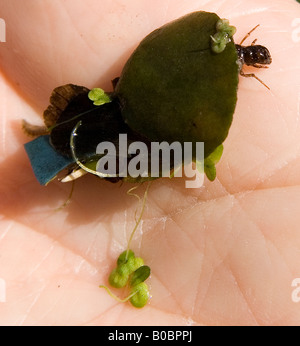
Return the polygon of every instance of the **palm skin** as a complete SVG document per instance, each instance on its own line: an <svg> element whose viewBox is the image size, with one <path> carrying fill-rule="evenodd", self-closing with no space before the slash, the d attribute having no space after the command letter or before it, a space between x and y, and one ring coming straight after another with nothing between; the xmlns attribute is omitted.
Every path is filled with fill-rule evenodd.
<svg viewBox="0 0 300 346"><path fill-rule="evenodd" d="M0 63L2 72L0 84L1 108L0 257L0 276L6 287L6 301L0 303L0 325L231 325L235 324L258 325L299 325L299 305L292 300L292 281L300 275L299 190L300 176L299 78L297 78L299 49L292 24L299 7L296 1L211 1L100 1L93 0L85 1L8 1L1 0L0 5L7 27L7 43L1 43ZM54 210L65 202L71 185L54 182L45 187L38 186L22 146L28 139L20 130L20 120L24 118L33 123L42 123L41 116L53 87L68 83L110 89L110 80L119 75L123 65L139 41L155 28L186 13L199 9L218 13L238 28L235 41L240 41L247 32L257 24L262 25L251 36L269 48L273 59L270 69L254 71L270 87L271 92L252 78L240 78L237 107L221 161L217 167L217 180L212 183L208 181L199 189L186 189L182 179L160 180L152 183L142 224L130 247L153 269L149 284L152 297L149 305L140 310L113 300L97 286L105 283L118 255L126 248L129 235L134 226L134 216L137 200L125 194L131 185L110 184L93 176L86 176L77 181L70 205L60 211Z"/></svg>

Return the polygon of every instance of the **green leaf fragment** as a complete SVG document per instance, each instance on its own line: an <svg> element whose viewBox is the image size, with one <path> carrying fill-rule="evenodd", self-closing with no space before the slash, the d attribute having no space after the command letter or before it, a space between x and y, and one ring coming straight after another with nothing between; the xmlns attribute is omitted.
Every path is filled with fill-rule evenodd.
<svg viewBox="0 0 300 346"><path fill-rule="evenodd" d="M128 263L124 263L126 264L123 264L117 267L117 272L121 275L127 276L131 274L133 272L129 266L128 267Z"/></svg>
<svg viewBox="0 0 300 346"><path fill-rule="evenodd" d="M227 33L229 37L232 37L236 32L236 28L233 26L229 25L229 20L225 19L221 19L217 22L216 27L217 31L220 32Z"/></svg>
<svg viewBox="0 0 300 346"><path fill-rule="evenodd" d="M119 255L117 262L117 266L111 273L109 277L109 284L113 287L118 288L122 288L128 285L131 287L131 292L129 296L124 299L120 299L111 292L108 287L101 285L100 287L105 288L110 295L115 299L121 302L125 302L129 299L133 306L140 308L146 305L149 298L149 293L148 286L143 282L148 278L150 274L150 267L144 265L144 260L139 257L135 257L133 250L126 250Z"/></svg>
<svg viewBox="0 0 300 346"><path fill-rule="evenodd" d="M217 32L212 36L211 37L211 45L213 52L218 53L220 53L224 51L226 47L226 45L230 42L232 37L235 33L236 32L236 28L234 26L230 26L228 20L226 19L221 19L217 21L216 28Z"/></svg>
<svg viewBox="0 0 300 346"><path fill-rule="evenodd" d="M135 255L133 251L131 250L124 250L126 251L122 252L118 258L117 263L118 266L122 264L125 264L128 260L129 258L134 257L135 257Z"/></svg>
<svg viewBox="0 0 300 346"><path fill-rule="evenodd" d="M128 271L127 273L122 272L122 269L120 274L120 267L117 268L115 268L111 273L109 277L109 283L112 287L119 288L125 287L128 281L129 277Z"/></svg>
<svg viewBox="0 0 300 346"><path fill-rule="evenodd" d="M104 90L100 88L93 88L88 94L89 99L94 102L92 103L97 106L103 105L103 104L111 102L111 101L110 97L106 94Z"/></svg>
<svg viewBox="0 0 300 346"><path fill-rule="evenodd" d="M130 280L130 286L134 287L143 282L150 276L150 271L151 273L150 267L148 266L143 265L134 272Z"/></svg>
<svg viewBox="0 0 300 346"><path fill-rule="evenodd" d="M149 297L149 290L147 284L144 283L144 281L133 288L133 292L135 292L135 294L131 297L130 301L132 305L138 308L142 308L143 307L147 304Z"/></svg>
<svg viewBox="0 0 300 346"><path fill-rule="evenodd" d="M220 18L215 13L199 12L194 12L170 23L156 30L147 36L140 44L125 65L116 88L115 93L122 105L122 117L131 129L155 142L181 143L190 142L195 146L197 142L204 142L205 157L211 154L226 138L232 122L232 116L236 105L239 70L236 62L238 58L236 48L232 39L221 54L215 54L211 48L212 42L211 37L217 33L216 25ZM224 22L220 27L226 34L227 39L232 33L231 28L223 29Z"/></svg>
<svg viewBox="0 0 300 346"><path fill-rule="evenodd" d="M130 272L130 274L137 270L140 267L144 265L144 260L140 257L134 257L133 259L133 257L129 259L127 264L125 265L127 265Z"/></svg>
<svg viewBox="0 0 300 346"><path fill-rule="evenodd" d="M215 165L205 165L204 168L205 173L207 177L210 181L214 181L216 177L216 169Z"/></svg>
<svg viewBox="0 0 300 346"><path fill-rule="evenodd" d="M223 145L220 145L205 159L205 164L217 164L220 160L223 153Z"/></svg>
<svg viewBox="0 0 300 346"><path fill-rule="evenodd" d="M218 163L221 158L223 151L223 145L221 145L217 147L214 152L209 155L204 161L204 171L207 177L210 181L214 181L216 177L216 169L215 165Z"/></svg>
<svg viewBox="0 0 300 346"><path fill-rule="evenodd" d="M226 47L226 46L230 41L230 40L227 35L221 34L223 33L218 32L213 36L211 36L212 42L212 49L215 53L219 53L223 52Z"/></svg>
<svg viewBox="0 0 300 346"><path fill-rule="evenodd" d="M125 287L128 282L129 278L130 275L136 271L136 270L144 265L144 263L143 259L139 257L135 257L133 251L129 250L128 253L129 258L126 260L127 251L124 251L119 257L117 262L118 264L116 268L112 271L109 277L109 281L110 285L116 288L118 288Z"/></svg>

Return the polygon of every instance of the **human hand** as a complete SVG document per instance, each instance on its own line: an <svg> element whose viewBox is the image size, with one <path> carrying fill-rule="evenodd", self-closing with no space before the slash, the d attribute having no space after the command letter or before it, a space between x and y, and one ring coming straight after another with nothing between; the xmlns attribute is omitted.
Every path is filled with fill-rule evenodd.
<svg viewBox="0 0 300 346"><path fill-rule="evenodd" d="M8 42L0 44L0 65L3 74L0 81L2 125L1 135L0 236L0 277L6 286L6 301L0 304L0 325L223 325L242 324L253 325L300 324L299 305L292 301L292 280L300 276L300 243L298 203L300 194L299 94L300 84L298 76L299 41L295 40L293 22L300 5L295 1L218 1L137 0L103 1L91 0L78 2L45 0L41 3L34 1L0 0L1 16L6 20ZM110 80L118 76L129 55L143 37L159 26L194 10L213 11L237 27L236 44L259 22L259 27L244 44L251 44L253 39L269 48L273 61L268 70L244 69L255 73L271 88L270 92L253 78L240 78L237 107L221 161L217 166L217 180L212 183L206 180L204 186L196 190L186 189L182 179L163 179L154 182L151 187L141 228L135 236L131 247L152 269L150 283L152 299L145 308L138 310L127 304L116 303L98 284L105 284L119 254L126 248L129 235L134 226L134 215L137 205L136 200L125 194L131 185L115 185L92 176L85 176L77 181L71 203L61 211L54 210L63 204L69 193L71 185L53 182L46 187L38 186L22 145L29 140L21 131L21 118L33 123L42 123L42 112L54 87L69 83L110 90Z"/></svg>

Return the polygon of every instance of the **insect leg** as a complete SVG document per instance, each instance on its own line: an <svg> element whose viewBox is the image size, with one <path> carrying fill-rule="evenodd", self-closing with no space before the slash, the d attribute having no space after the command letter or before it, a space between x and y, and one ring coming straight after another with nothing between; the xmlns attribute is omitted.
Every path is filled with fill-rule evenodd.
<svg viewBox="0 0 300 346"><path fill-rule="evenodd" d="M262 80L257 77L254 73L246 74L241 70L240 73L241 76L246 77L252 77L256 79L257 80L262 84L268 89L270 90L270 89Z"/></svg>
<svg viewBox="0 0 300 346"><path fill-rule="evenodd" d="M258 68L269 68L269 66L261 65L256 63L252 65L253 67Z"/></svg>
<svg viewBox="0 0 300 346"><path fill-rule="evenodd" d="M259 24L257 25L251 30L247 33L240 43L240 46L250 35L260 24Z"/></svg>

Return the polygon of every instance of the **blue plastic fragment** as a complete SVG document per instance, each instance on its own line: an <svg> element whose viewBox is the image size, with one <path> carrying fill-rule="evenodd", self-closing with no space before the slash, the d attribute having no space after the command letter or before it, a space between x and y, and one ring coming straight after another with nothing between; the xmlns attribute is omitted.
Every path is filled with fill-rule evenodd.
<svg viewBox="0 0 300 346"><path fill-rule="evenodd" d="M37 179L41 185L46 185L61 171L71 164L75 162L73 159L63 156L55 151L55 150L51 145L49 140L51 136L47 135L45 136L41 136L24 145L26 151L29 158L35 175Z"/></svg>

